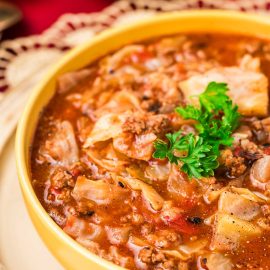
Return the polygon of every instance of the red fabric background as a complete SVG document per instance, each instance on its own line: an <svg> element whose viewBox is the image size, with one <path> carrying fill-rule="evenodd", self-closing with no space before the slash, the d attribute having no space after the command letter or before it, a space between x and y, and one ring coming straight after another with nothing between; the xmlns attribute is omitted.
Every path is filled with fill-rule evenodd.
<svg viewBox="0 0 270 270"><path fill-rule="evenodd" d="M96 12L101 10L115 1L112 0L10 0L9 2L14 4L20 9L23 14L23 20L11 28L5 31L4 35L4 39L41 33L44 30L49 27L52 23L56 21L59 16L66 13Z"/></svg>

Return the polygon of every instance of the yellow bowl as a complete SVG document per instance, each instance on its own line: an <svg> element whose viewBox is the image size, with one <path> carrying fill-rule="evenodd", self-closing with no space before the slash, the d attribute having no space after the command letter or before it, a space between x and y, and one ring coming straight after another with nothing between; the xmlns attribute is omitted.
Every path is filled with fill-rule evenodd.
<svg viewBox="0 0 270 270"><path fill-rule="evenodd" d="M215 33L238 34L253 36L258 36L267 38L270 34L270 20L263 16L249 15L228 11L186 11L155 16L155 17L130 26L112 29L104 32L82 46L78 47L66 54L63 58L41 82L36 88L26 107L18 126L16 137L16 152L17 168L24 199L31 218L39 234L50 250L66 269L91 269L95 270L108 269L123 269L95 255L84 248L63 232L49 216L43 208L36 196L31 184L30 163L30 148L37 123L40 113L54 94L55 90L56 80L60 74L81 68L85 66L106 54L126 44L161 36L179 33Z"/></svg>

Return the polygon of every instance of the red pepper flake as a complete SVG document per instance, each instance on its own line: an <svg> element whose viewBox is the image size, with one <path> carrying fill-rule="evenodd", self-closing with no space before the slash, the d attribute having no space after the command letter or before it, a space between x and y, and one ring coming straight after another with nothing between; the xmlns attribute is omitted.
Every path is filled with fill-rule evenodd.
<svg viewBox="0 0 270 270"><path fill-rule="evenodd" d="M238 157L241 156L242 150L243 149L239 146L237 146L235 147L233 152L234 156Z"/></svg>

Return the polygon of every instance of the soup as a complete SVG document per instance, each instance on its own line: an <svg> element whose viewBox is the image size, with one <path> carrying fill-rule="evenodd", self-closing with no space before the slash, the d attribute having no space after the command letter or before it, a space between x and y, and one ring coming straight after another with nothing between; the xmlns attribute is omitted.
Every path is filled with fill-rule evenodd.
<svg viewBox="0 0 270 270"><path fill-rule="evenodd" d="M270 269L270 118L268 112L268 82L270 71L270 46L267 40L237 36L195 34L166 37L145 42L126 46L83 69L65 74L59 78L56 93L40 117L31 150L31 162L32 184L41 203L51 217L65 232L90 251L116 264L129 269L183 270L194 269L219 270L242 269Z"/></svg>

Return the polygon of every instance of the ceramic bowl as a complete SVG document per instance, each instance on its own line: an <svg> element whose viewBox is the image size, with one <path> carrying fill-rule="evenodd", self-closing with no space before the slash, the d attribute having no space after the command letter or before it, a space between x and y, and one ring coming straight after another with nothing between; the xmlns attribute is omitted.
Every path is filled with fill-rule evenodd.
<svg viewBox="0 0 270 270"><path fill-rule="evenodd" d="M45 106L55 93L56 83L57 78L62 74L66 72L78 69L90 64L99 58L123 46L123 45L158 37L182 33L202 33L237 34L246 35L254 37L270 37L270 19L263 16L250 15L229 11L186 11L182 12L176 12L154 16L154 17L129 26L107 30L95 37L85 44L74 49L67 53L63 58L36 87L26 107L18 125L16 139L16 153L17 167L20 183L24 198L28 211L37 231L53 255L58 259L65 269L78 269L82 270L86 269L97 270L112 269L116 270L121 268L105 260L90 252L62 231L60 227L54 222L43 208L36 195L31 184L30 161L30 149L39 116Z"/></svg>

